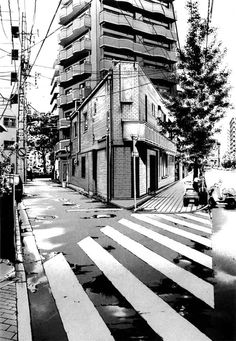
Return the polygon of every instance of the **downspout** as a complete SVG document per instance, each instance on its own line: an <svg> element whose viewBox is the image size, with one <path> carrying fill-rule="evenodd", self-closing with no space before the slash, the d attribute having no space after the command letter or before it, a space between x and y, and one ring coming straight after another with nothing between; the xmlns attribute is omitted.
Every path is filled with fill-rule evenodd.
<svg viewBox="0 0 236 341"><path fill-rule="evenodd" d="M112 171L112 74L110 74L107 81L108 82L109 92L109 109L107 112L107 130L106 143L107 163L107 203L109 203L111 199L111 193L112 175L111 177Z"/></svg>

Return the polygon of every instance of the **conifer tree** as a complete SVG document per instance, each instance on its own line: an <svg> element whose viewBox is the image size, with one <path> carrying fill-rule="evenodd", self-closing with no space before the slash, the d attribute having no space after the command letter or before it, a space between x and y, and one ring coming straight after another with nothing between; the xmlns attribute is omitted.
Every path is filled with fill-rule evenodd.
<svg viewBox="0 0 236 341"><path fill-rule="evenodd" d="M183 49L179 50L179 60L177 68L177 79L180 89L175 96L172 97L168 105L173 117L172 128L172 134L177 137L179 151L188 155L194 162L194 177L198 175L197 165L202 158L206 157L211 148L215 142L214 135L217 131L216 124L219 120L223 118L227 110L230 106L229 95L230 88L228 79L230 72L222 63L227 51L217 39L217 30L210 25L209 20L201 18L199 11L199 5L197 0L192 1L188 0L186 4L188 12L188 30L185 45Z"/></svg>

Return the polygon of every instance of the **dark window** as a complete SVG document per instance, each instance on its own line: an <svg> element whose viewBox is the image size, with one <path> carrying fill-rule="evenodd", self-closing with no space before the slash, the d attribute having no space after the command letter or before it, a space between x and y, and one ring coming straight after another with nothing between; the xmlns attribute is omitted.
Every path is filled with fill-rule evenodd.
<svg viewBox="0 0 236 341"><path fill-rule="evenodd" d="M78 136L77 135L77 122L74 122L74 137Z"/></svg>
<svg viewBox="0 0 236 341"><path fill-rule="evenodd" d="M84 113L83 116L83 130L85 133L88 129L88 117L87 113Z"/></svg>
<svg viewBox="0 0 236 341"><path fill-rule="evenodd" d="M148 115L148 102L147 95L145 95L145 121L147 121Z"/></svg>
<svg viewBox="0 0 236 341"><path fill-rule="evenodd" d="M75 176L76 160L75 158L72 158L72 176Z"/></svg>
<svg viewBox="0 0 236 341"><path fill-rule="evenodd" d="M3 122L4 126L9 127L14 127L12 128L16 127L16 120L17 119L13 118L4 117L4 121Z"/></svg>
<svg viewBox="0 0 236 341"><path fill-rule="evenodd" d="M14 145L15 141L9 141L5 140L4 143L4 149L12 149L13 145Z"/></svg>
<svg viewBox="0 0 236 341"><path fill-rule="evenodd" d="M81 159L81 177L84 178L86 177L86 159L84 155Z"/></svg>

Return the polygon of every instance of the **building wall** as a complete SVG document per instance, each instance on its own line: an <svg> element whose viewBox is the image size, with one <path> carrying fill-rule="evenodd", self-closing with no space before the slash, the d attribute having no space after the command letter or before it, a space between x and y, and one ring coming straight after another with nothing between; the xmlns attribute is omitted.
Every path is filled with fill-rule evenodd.
<svg viewBox="0 0 236 341"><path fill-rule="evenodd" d="M131 169L131 148L129 147L115 147L113 153L114 164L113 173L114 198L121 198L125 199L131 197L132 184Z"/></svg>
<svg viewBox="0 0 236 341"><path fill-rule="evenodd" d="M97 151L97 194L102 197L105 198L107 197L107 163L106 150L104 149Z"/></svg>

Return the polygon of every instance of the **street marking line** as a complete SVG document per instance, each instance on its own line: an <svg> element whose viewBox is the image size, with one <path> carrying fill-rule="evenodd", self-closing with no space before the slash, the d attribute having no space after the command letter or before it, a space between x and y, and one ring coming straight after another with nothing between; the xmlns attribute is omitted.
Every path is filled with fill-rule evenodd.
<svg viewBox="0 0 236 341"><path fill-rule="evenodd" d="M206 233L211 234L211 229L206 227L201 226L187 221L176 218L170 215L160 214L158 214L158 218L159 217L165 220L176 223L180 225L181 225L192 228L193 229Z"/></svg>
<svg viewBox="0 0 236 341"><path fill-rule="evenodd" d="M193 325L180 315L164 301L139 280L128 270L124 267L110 254L106 251L95 241L90 237L88 237L77 243L90 258L100 269L108 279L133 307L156 333L162 337L166 341L210 341L210 339Z"/></svg>
<svg viewBox="0 0 236 341"><path fill-rule="evenodd" d="M194 241L211 248L212 246L211 240L209 240L209 239L195 234L169 225L153 219L149 217L153 215L149 215L145 214L146 215L140 214L132 214L133 217L140 220L162 229L168 231L172 233L186 238L190 240Z"/></svg>
<svg viewBox="0 0 236 341"><path fill-rule="evenodd" d="M183 213L177 215L180 216L184 218L191 219L189 220L194 220L198 222L202 223L206 225L209 225L211 227L212 225L210 221L209 220L198 217L193 214L183 214L185 213L181 214Z"/></svg>
<svg viewBox="0 0 236 341"><path fill-rule="evenodd" d="M147 248L141 244L124 235L113 228L109 226L107 226L103 228L102 227L101 231L122 246L145 262L156 270L160 272L183 288L185 289L204 302L213 308L214 306L214 286L198 277L190 272L178 266Z"/></svg>
<svg viewBox="0 0 236 341"><path fill-rule="evenodd" d="M198 210L198 212L197 210L194 214L199 216L199 215L206 218L209 218L209 213L203 212Z"/></svg>
<svg viewBox="0 0 236 341"><path fill-rule="evenodd" d="M148 229L141 225L132 222L124 218L119 221L119 223L147 237L183 255L190 259L191 259L200 264L211 269L212 269L212 258L209 256L204 254L199 251L195 250L190 247L185 245L170 238L162 235L157 232L155 232L152 230Z"/></svg>
<svg viewBox="0 0 236 341"><path fill-rule="evenodd" d="M114 340L108 328L91 301L87 295L68 264L65 258L62 254L58 254L44 263L44 267L57 306L62 320L63 325L68 337L68 341L76 341L80 340L87 341L91 340L95 341Z"/></svg>

